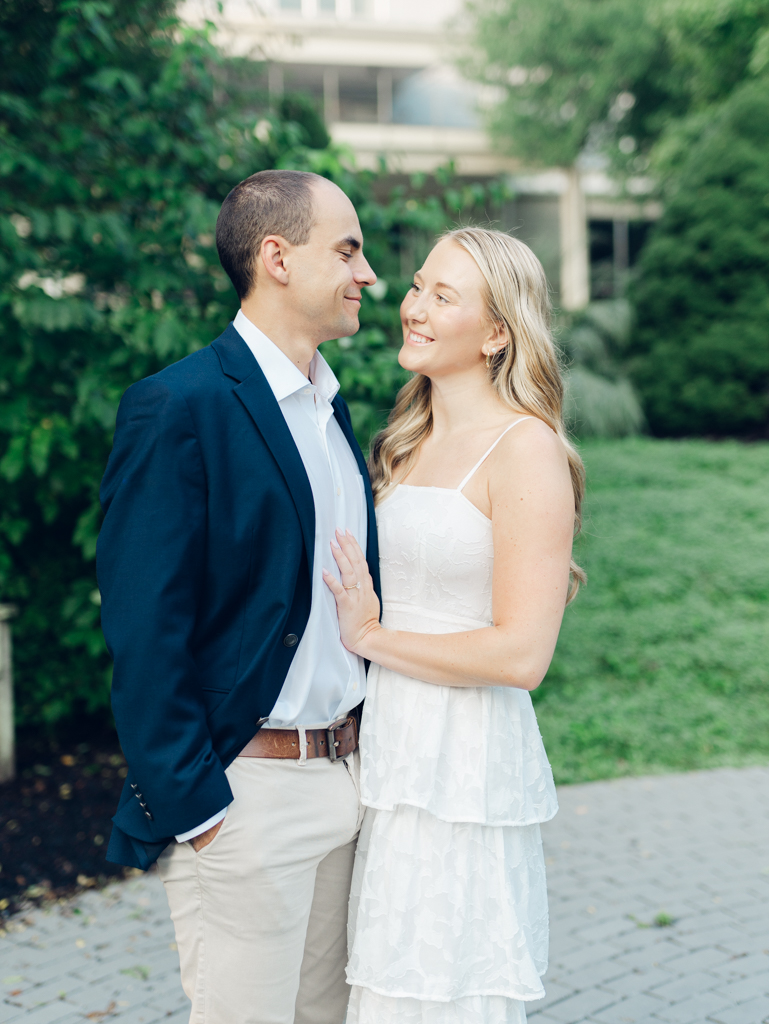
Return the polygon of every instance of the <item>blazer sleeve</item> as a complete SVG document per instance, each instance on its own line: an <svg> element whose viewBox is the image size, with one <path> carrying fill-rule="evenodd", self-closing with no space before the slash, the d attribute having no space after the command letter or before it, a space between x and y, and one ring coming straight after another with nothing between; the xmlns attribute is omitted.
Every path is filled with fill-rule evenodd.
<svg viewBox="0 0 769 1024"><path fill-rule="evenodd" d="M228 805L233 798L222 765L212 746L193 650L197 603L204 578L207 505L207 484L197 434L184 397L156 378L149 378L128 389L119 408L113 449L100 491L105 516L97 547L97 571L102 600L102 626L113 663L112 704L119 736L141 803L131 800L131 815L120 814L120 828L140 839L168 837L187 832Z"/></svg>

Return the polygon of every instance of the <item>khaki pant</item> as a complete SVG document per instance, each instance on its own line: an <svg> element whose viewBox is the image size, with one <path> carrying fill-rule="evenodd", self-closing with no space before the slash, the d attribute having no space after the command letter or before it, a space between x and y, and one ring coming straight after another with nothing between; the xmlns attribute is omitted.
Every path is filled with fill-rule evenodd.
<svg viewBox="0 0 769 1024"><path fill-rule="evenodd" d="M193 1005L189 1024L343 1024L349 991L345 978L348 900L355 847L362 811L359 798L357 753L340 762L318 757L301 764L292 760L237 758L226 772L234 797L218 835L197 854L190 843L172 844L157 862L170 905L180 957L182 985Z"/></svg>

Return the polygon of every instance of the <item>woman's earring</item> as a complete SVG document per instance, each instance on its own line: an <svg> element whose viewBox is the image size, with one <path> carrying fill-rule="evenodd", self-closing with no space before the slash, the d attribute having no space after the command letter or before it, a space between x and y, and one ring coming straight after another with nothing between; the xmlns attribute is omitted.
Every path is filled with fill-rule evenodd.
<svg viewBox="0 0 769 1024"><path fill-rule="evenodd" d="M487 369L489 369L491 364L491 353L487 352L485 359L485 364Z"/></svg>

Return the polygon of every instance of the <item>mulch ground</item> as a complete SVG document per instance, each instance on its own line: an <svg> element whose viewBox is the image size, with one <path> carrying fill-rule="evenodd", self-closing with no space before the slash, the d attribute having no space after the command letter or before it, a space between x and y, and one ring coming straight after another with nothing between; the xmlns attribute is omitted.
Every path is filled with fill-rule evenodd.
<svg viewBox="0 0 769 1024"><path fill-rule="evenodd" d="M81 743L70 747L40 744L22 747L17 756L17 778L0 786L0 928L4 918L31 905L49 902L71 895L78 890L103 885L111 877L123 877L127 871L122 866L107 863L105 857L111 822L127 770L117 742L108 739L97 744Z"/></svg>

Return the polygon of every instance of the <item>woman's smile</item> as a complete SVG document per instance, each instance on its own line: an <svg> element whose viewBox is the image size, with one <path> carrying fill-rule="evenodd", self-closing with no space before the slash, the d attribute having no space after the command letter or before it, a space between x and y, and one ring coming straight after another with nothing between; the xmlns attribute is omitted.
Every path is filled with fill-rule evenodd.
<svg viewBox="0 0 769 1024"><path fill-rule="evenodd" d="M406 340L408 344L417 345L425 345L433 343L434 339L418 333L413 330L409 330Z"/></svg>

